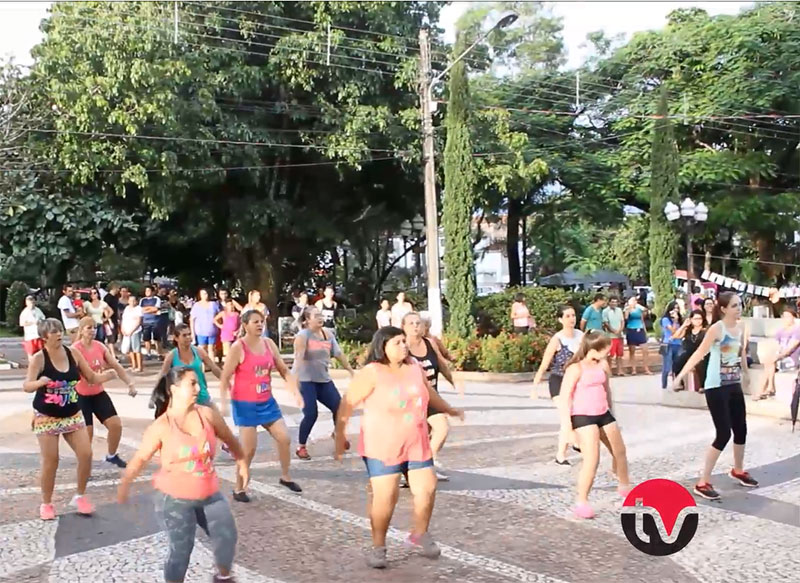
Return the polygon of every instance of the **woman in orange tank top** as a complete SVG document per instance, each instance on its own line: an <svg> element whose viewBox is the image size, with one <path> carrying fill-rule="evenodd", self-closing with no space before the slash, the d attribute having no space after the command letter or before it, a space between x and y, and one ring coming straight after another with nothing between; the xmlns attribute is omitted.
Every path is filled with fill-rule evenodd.
<svg viewBox="0 0 800 583"><path fill-rule="evenodd" d="M140 448L128 465L126 473L118 488L118 503L125 503L128 499L131 484L156 452L160 452L161 469L154 478L154 486L159 493L156 499L156 508L169 540L169 548L164 570L164 581L179 583L184 581L194 543L195 531L198 525L205 530L211 541L218 573L213 580L232 582L231 573L237 538L235 523L228 503L219 491L219 482L213 463L217 438L224 442L237 462L237 474L246 482L249 477L249 470L240 444L216 409L196 405L199 388L196 372L189 367L175 367L160 379L153 393L153 401L156 405L156 420L145 431Z"/></svg>
<svg viewBox="0 0 800 583"><path fill-rule="evenodd" d="M428 405L447 415L464 419L463 411L452 408L431 387L421 366L410 359L403 330L395 327L383 327L374 334L366 367L356 374L339 408L339 421L336 425L336 458L340 460L345 450L345 436L347 423L355 408L363 404L359 452L365 463L372 492L368 510L372 527L373 546L366 558L369 567L383 568L387 566L385 538L397 500L400 476L406 471L414 500L414 526L406 541L407 546L419 549L427 558L437 558L441 551L428 532L437 480L434 471L427 425Z"/></svg>

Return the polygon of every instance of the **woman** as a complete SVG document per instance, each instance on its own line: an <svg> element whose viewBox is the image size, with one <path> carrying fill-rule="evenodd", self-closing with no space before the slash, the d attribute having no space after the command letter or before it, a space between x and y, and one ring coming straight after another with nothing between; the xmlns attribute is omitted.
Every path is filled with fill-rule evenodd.
<svg viewBox="0 0 800 583"><path fill-rule="evenodd" d="M454 358L449 351L442 340L437 336L431 334L431 321L429 313L419 313L422 325L422 335L429 341L436 346L441 356L448 362L453 362Z"/></svg>
<svg viewBox="0 0 800 583"><path fill-rule="evenodd" d="M199 301L193 305L190 314L190 327L192 335L195 339L198 347L205 350L213 361L215 358L215 346L217 339L217 329L214 323L214 319L219 311L219 307L217 303L209 300L209 293L204 289L199 290Z"/></svg>
<svg viewBox="0 0 800 583"><path fill-rule="evenodd" d="M601 440L607 445L614 459L614 473L619 481L618 492L623 498L630 492L626 448L612 411L612 402L609 382L610 370L607 360L611 340L601 332L594 331L584 335L580 347L571 360L565 371L561 392L564 404L561 410L562 433L573 429L578 435L583 459L577 483L577 501L574 511L576 517L584 519L594 518L594 512L588 501L588 496L595 478L599 461L599 447Z"/></svg>
<svg viewBox="0 0 800 583"><path fill-rule="evenodd" d="M706 298L703 303L703 309L705 321L705 327L708 328L716 322L715 317L716 312L715 310L716 302L714 298Z"/></svg>
<svg viewBox="0 0 800 583"><path fill-rule="evenodd" d="M308 295L306 292L302 292L298 297L295 304L293 305L291 310L291 314L294 320L293 325L295 331L299 331L301 328L299 321L301 315L308 305Z"/></svg>
<svg viewBox="0 0 800 583"><path fill-rule="evenodd" d="M300 408L304 407L303 399L298 388L296 378L289 372L280 355L277 347L272 340L263 338L264 318L258 310L244 311L242 318L244 336L233 344L224 365L221 378L221 391L223 402L223 410L227 410L227 400L230 395L234 423L238 428L248 469L255 455L257 443L257 428L262 425L276 441L282 472L279 483L297 494L303 490L290 478L290 437L279 406L272 393L271 372L275 368L286 383L288 388L295 396ZM246 491L247 481L238 476L233 496L234 500L245 503L251 501Z"/></svg>
<svg viewBox="0 0 800 583"><path fill-rule="evenodd" d="M324 328L324 319L320 311L315 307L306 307L300 316L299 321L301 328L294 341L294 366L292 371L297 377L300 384L300 391L304 402L303 417L299 429L299 446L296 451L297 458L311 459L306 446L308 438L318 416L317 400L332 412L334 424L341 399L339 392L332 380L328 368L331 357L336 358L352 377L355 374L332 332Z"/></svg>
<svg viewBox="0 0 800 583"><path fill-rule="evenodd" d="M755 487L759 484L743 467L747 429L745 404L742 382L747 380L748 373L746 351L749 335L745 327L739 323L742 311L740 299L734 292L725 292L719 295L714 319L717 321L708 329L700 346L690 358L674 381L676 386L708 353L710 357L704 385L706 402L715 427L716 437L706 454L704 466L699 480L693 489L696 494L710 500L718 500L720 496L710 482L711 474L718 459L733 434L734 467L729 472L730 477L747 487Z"/></svg>
<svg viewBox="0 0 800 583"><path fill-rule="evenodd" d="M515 334L527 334L531 329L535 329L536 325L526 305L524 293L517 293L512 304L510 316L513 324L513 330Z"/></svg>
<svg viewBox="0 0 800 583"><path fill-rule="evenodd" d="M52 499L59 459L59 436L63 435L64 439L73 450L77 459L77 493L72 502L77 508L79 514L88 515L93 513L94 507L85 495L86 486L91 470L91 443L85 427L85 422L76 388L81 376L93 384L102 384L115 378L116 372L111 370L99 375L94 372L80 353L68 350L62 345L63 327L59 320L48 318L39 323L38 332L44 343L43 349L31 357L23 387L24 392L34 393L32 429L38 440L41 454L41 477L42 503L40 507L40 519L45 520L54 520L56 515Z"/></svg>
<svg viewBox="0 0 800 583"><path fill-rule="evenodd" d="M534 387L530 398L537 398L536 388L541 382L545 372L550 366L549 385L549 390L551 398L556 407L560 411L562 407L562 400L560 394L564 371L567 364L579 349L584 333L576 328L577 320L575 309L569 305L561 305L558 311L558 320L561 326L561 330L552 336L542 357L542 361L533 381ZM571 465L566 458L567 449L572 431L559 432L558 443L555 462L560 465Z"/></svg>
<svg viewBox="0 0 800 583"><path fill-rule="evenodd" d="M108 430L107 441L108 452L105 458L107 462L124 469L127 465L119 456L117 451L121 438L122 424L112 400L101 384L90 384L85 378L81 378L76 387L79 397L79 401L87 429L90 443L93 439L93 420L95 416ZM107 347L95 338L95 329L97 325L91 316L80 319L78 341L70 347L72 351L78 351L95 373L99 374L109 367L116 371L117 376L127 384L130 397L136 396L137 392L133 382Z"/></svg>
<svg viewBox="0 0 800 583"><path fill-rule="evenodd" d="M29 295L25 297L25 308L20 312L19 319L19 326L23 328L23 347L28 359L41 350L43 342L38 333L38 323L46 319L46 315L37 307L33 296Z"/></svg>
<svg viewBox="0 0 800 583"><path fill-rule="evenodd" d="M671 302L667 307L661 320L662 336L662 343L661 347L662 355L662 365L661 378L662 390L667 389L668 380L672 374L674 362L680 357L681 339L675 335L683 324L683 318L676 302Z"/></svg>
<svg viewBox="0 0 800 583"><path fill-rule="evenodd" d="M142 355L141 351L142 337L142 329L143 313L135 295L131 294L127 299L128 304L123 311L120 322L122 337L121 354L130 354L131 372L143 372Z"/></svg>
<svg viewBox="0 0 800 583"><path fill-rule="evenodd" d="M321 312L324 322L324 327L335 332L336 326L335 322L338 308L338 303L334 300L335 292L334 288L329 285L325 287L323 294L323 298L319 300L315 303L315 307Z"/></svg>
<svg viewBox="0 0 800 583"><path fill-rule="evenodd" d="M129 464L126 473L119 486L117 498L120 504L126 503L129 497L131 484L155 454L160 452L161 468L154 478L157 514L166 531L169 543L163 578L168 582L184 582L194 543L196 527L200 525L210 539L218 572L213 581L234 583L231 574L237 539L235 522L228 503L219 491L219 480L213 464L217 438L224 442L237 460L237 475L246 481L249 475L241 446L217 411L209 408L195 406L200 385L194 371L185 367L177 367L169 370L166 376L162 376L153 392L152 400L156 403L156 420L146 429L139 449Z"/></svg>
<svg viewBox="0 0 800 583"><path fill-rule="evenodd" d="M261 300L261 293L257 290L251 290L248 294L248 301L242 311L242 318L246 312L253 309L262 315L264 322L264 329L262 335L264 338L268 337L268 329L266 323L270 313L268 308Z"/></svg>
<svg viewBox="0 0 800 583"><path fill-rule="evenodd" d="M363 404L359 450L366 467L371 490L368 507L372 530L373 545L366 557L367 564L374 569L387 567L386 548L386 534L398 497L398 485L401 474L407 471L414 502L414 524L405 544L420 550L425 557L437 558L441 551L428 532L435 497L436 483L426 421L428 406L447 415L463 419L463 411L451 408L432 388L419 364L409 359L408 347L402 330L395 327L383 327L373 335L367 366L356 374L343 400L336 429L336 459L341 460L345 449L345 434L347 423L355 408Z"/></svg>
<svg viewBox="0 0 800 583"><path fill-rule="evenodd" d="M113 314L113 310L105 301L101 300L99 292L95 287L90 290L90 302L84 302L83 307L87 317L91 317L96 325L94 340L105 344L107 337L111 337L110 331L106 327L111 325L111 317Z"/></svg>
<svg viewBox="0 0 800 583"><path fill-rule="evenodd" d="M390 308L390 304L388 299L382 299L380 306L380 310L378 310L376 314L376 318L377 328L379 329L386 326L390 326L391 324L392 313Z"/></svg>
<svg viewBox="0 0 800 583"><path fill-rule="evenodd" d="M640 353L642 357L642 366L645 374L649 375L653 374L648 365L649 353L647 342L648 341L645 322L648 312L647 308L640 305L637 298L633 296L629 300L624 312L626 323L626 338L629 349L629 356L632 376L636 374L636 368L635 359L637 348L640 348Z"/></svg>
<svg viewBox="0 0 800 583"><path fill-rule="evenodd" d="M214 323L219 330L222 344L222 349L223 357L229 353L230 347L237 337L240 326L240 316L232 299L227 297L223 304L223 311L218 313L214 319Z"/></svg>
<svg viewBox="0 0 800 583"><path fill-rule="evenodd" d="M222 371L203 348L192 346L192 332L187 324L180 324L175 327L174 340L176 347L166 354L160 373L164 377L171 368L179 367L190 368L195 372L199 388L197 404L214 408L208 388L205 372L205 366L219 379L222 375Z"/></svg>
<svg viewBox="0 0 800 583"><path fill-rule="evenodd" d="M775 335L778 344L777 351L773 353L769 359L764 361L764 373L758 390L753 393L753 400L761 400L776 395L775 378L776 370L785 371L792 370L797 368L800 351L800 325L798 325L795 308L787 305L783 309L781 317L783 326Z"/></svg>
<svg viewBox="0 0 800 583"><path fill-rule="evenodd" d="M673 337L682 340L682 353L673 366L673 371L675 375L679 374L690 357L698 348L702 342L706 332L704 311L700 309L695 309ZM691 391L703 392L703 383L705 379L708 360L708 355L687 376L687 388ZM675 391L684 389L676 384Z"/></svg>
<svg viewBox="0 0 800 583"><path fill-rule="evenodd" d="M458 389L463 398L464 390L462 383L457 384L448 365L446 360L436 345L424 336L424 326L419 314L411 311L402 318L402 329L405 337L409 355L421 365L429 385L438 395L438 377L440 372L450 384ZM438 455L446 440L449 433L449 423L446 415L429 405L427 413L427 421L429 429L430 445L437 479L443 481L449 481L449 477L443 473L441 464Z"/></svg>

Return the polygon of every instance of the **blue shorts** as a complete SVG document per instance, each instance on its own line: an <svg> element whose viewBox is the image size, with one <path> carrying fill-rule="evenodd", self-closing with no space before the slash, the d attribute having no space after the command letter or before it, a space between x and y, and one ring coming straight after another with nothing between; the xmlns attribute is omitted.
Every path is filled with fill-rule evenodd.
<svg viewBox="0 0 800 583"><path fill-rule="evenodd" d="M362 457L366 467L369 478L388 475L401 474L410 471L432 467L434 466L433 460L429 459L424 461L407 461L394 465L386 465L382 462L374 458Z"/></svg>
<svg viewBox="0 0 800 583"><path fill-rule="evenodd" d="M269 425L281 419L282 413L278 404L274 397L270 397L268 401L260 402L241 401L231 400L231 408L234 424L238 427L257 427L263 425Z"/></svg>
<svg viewBox="0 0 800 583"><path fill-rule="evenodd" d="M199 346L207 346L211 345L212 346L216 344L217 334L210 336L196 336L197 344Z"/></svg>

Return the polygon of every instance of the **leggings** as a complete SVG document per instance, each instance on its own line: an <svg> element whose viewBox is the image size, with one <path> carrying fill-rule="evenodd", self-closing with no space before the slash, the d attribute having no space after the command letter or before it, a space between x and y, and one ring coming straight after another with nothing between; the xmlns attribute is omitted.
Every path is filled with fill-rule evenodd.
<svg viewBox="0 0 800 583"><path fill-rule="evenodd" d="M745 401L741 384L733 384L715 388L706 389L704 393L709 411L711 415L716 431L716 436L712 446L719 451L723 451L733 433L733 442L737 445L745 445L747 430Z"/></svg>
<svg viewBox="0 0 800 583"><path fill-rule="evenodd" d="M196 527L200 526L210 538L216 565L228 570L232 568L237 538L237 532L233 515L227 502L220 492L202 500L178 499L163 493L157 493L156 505L157 513L168 535L169 547L164 569L164 580L170 582L184 582L194 544Z"/></svg>
<svg viewBox="0 0 800 583"><path fill-rule="evenodd" d="M322 383L310 381L300 381L300 390L304 401L303 416L299 429L299 444L305 445L312 429L318 418L318 412L317 401L321 402L324 406L330 410L334 416L334 422L341 401L341 397L336 387L332 381Z"/></svg>

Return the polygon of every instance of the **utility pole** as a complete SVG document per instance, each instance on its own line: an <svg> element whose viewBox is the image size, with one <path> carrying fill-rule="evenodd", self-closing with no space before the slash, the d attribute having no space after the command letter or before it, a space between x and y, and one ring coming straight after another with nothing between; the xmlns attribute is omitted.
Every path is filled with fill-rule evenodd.
<svg viewBox="0 0 800 583"><path fill-rule="evenodd" d="M431 319L431 334L441 335L443 327L443 320L440 285L440 269L439 236L437 203L435 177L434 141L431 105L432 99L432 72L430 48L429 30L423 27L419 32L420 52L420 67L419 90L422 120L423 148L425 217L428 309Z"/></svg>

